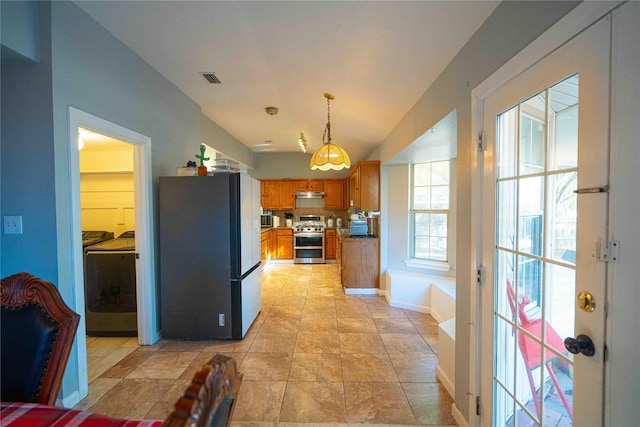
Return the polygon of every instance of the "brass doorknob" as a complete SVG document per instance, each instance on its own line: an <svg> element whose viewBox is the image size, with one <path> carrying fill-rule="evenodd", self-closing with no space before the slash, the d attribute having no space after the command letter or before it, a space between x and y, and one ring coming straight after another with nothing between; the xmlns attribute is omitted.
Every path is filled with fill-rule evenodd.
<svg viewBox="0 0 640 427"><path fill-rule="evenodd" d="M596 309L596 304L595 297L590 293L586 291L582 291L578 294L577 299L578 307L582 310L586 312L592 312Z"/></svg>

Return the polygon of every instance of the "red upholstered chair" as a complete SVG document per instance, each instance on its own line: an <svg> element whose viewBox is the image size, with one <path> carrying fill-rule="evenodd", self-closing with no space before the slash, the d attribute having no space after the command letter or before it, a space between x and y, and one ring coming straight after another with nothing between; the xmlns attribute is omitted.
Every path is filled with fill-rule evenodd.
<svg viewBox="0 0 640 427"><path fill-rule="evenodd" d="M540 344L527 334L518 333L518 343L519 349L527 369L527 374L537 412L539 418L541 414L540 403L532 374L532 370L540 367L542 362ZM543 324L542 319L529 320L524 308L529 301L527 297L524 297L522 302L518 303L516 308L516 298L514 289L510 281L507 279L507 292L508 300L512 313L517 319L518 324L523 329L539 340L542 340L542 330ZM557 356L551 351L545 348L544 355L544 364L550 376L558 394L564 405L570 417L572 417L572 409L561 386L560 385L552 367L552 360ZM561 353L566 351L563 340L548 322L544 322L545 334L545 341L548 346Z"/></svg>
<svg viewBox="0 0 640 427"><path fill-rule="evenodd" d="M80 317L65 304L55 286L49 282L41 280L27 273L19 273L2 279L0 287L1 313L1 399L5 402L27 402L54 405L58 393Z"/></svg>

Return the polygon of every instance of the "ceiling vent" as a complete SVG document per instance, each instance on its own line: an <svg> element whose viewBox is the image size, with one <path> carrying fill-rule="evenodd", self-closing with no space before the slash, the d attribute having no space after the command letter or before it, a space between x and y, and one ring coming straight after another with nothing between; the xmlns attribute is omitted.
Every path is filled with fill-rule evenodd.
<svg viewBox="0 0 640 427"><path fill-rule="evenodd" d="M201 73L206 80L211 84L221 84L221 82L213 72L204 72L202 73Z"/></svg>

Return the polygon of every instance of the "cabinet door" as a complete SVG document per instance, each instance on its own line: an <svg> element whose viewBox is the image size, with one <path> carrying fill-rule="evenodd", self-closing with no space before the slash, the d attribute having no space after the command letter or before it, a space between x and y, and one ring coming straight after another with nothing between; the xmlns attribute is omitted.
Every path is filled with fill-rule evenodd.
<svg viewBox="0 0 640 427"><path fill-rule="evenodd" d="M337 239L335 230L327 230L325 237L325 259L329 259L332 260L336 259L336 239Z"/></svg>
<svg viewBox="0 0 640 427"><path fill-rule="evenodd" d="M344 208L343 204L344 202L344 189L345 185L344 180L325 180L324 185L324 190L325 194L324 201L324 205L325 209L340 209Z"/></svg>
<svg viewBox="0 0 640 427"><path fill-rule="evenodd" d="M261 192L261 205L263 209L271 210L280 208L280 197L279 182L276 180L264 180L260 182Z"/></svg>
<svg viewBox="0 0 640 427"><path fill-rule="evenodd" d="M359 185L360 169L361 168L357 167L348 178L348 183L349 187L348 190L348 194L349 206L361 207L360 206Z"/></svg>
<svg viewBox="0 0 640 427"><path fill-rule="evenodd" d="M279 181L279 209L295 209L295 181Z"/></svg>
<svg viewBox="0 0 640 427"><path fill-rule="evenodd" d="M380 179L379 162L373 163L365 163L360 167L359 186L359 209L364 210L379 211L379 183Z"/></svg>
<svg viewBox="0 0 640 427"><path fill-rule="evenodd" d="M293 234L291 230L277 230L276 240L277 250L277 259L293 259Z"/></svg>
<svg viewBox="0 0 640 427"><path fill-rule="evenodd" d="M308 189L308 181L306 180L296 180L295 182L294 180L295 191L307 191Z"/></svg>
<svg viewBox="0 0 640 427"><path fill-rule="evenodd" d="M322 180L309 180L308 185L308 190L311 191L323 191L324 187L324 181Z"/></svg>

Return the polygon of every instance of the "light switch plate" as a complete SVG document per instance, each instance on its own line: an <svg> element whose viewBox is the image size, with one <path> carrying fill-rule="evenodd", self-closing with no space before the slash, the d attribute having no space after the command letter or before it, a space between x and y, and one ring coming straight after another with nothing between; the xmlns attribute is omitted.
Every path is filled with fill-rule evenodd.
<svg viewBox="0 0 640 427"><path fill-rule="evenodd" d="M23 234L22 221L22 216L4 216L4 234Z"/></svg>

